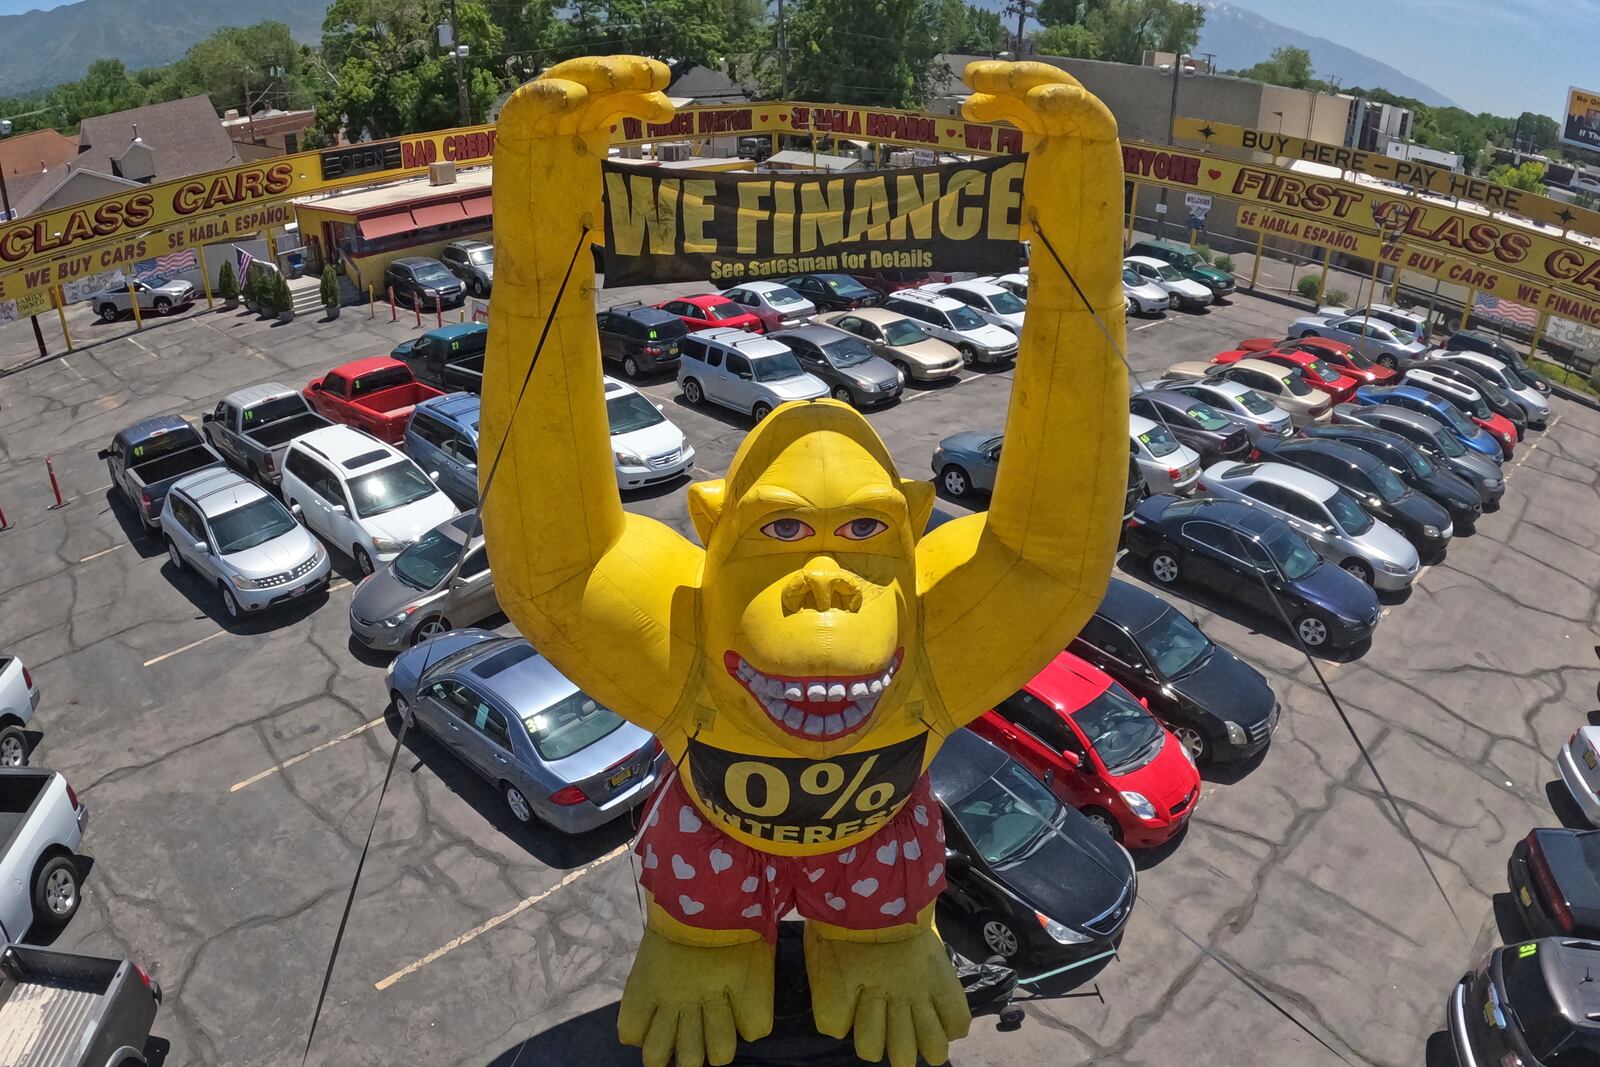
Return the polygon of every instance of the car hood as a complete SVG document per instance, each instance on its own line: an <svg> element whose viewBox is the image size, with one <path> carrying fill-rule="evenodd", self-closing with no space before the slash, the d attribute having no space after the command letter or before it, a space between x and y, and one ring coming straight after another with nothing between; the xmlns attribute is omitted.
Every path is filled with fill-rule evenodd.
<svg viewBox="0 0 1600 1067"><path fill-rule="evenodd" d="M1170 683L1172 689L1191 702L1216 713L1222 719L1236 722L1247 727L1266 720L1277 700L1274 692L1262 675L1221 646L1215 646L1209 657L1197 668Z"/></svg>
<svg viewBox="0 0 1600 1067"><path fill-rule="evenodd" d="M171 280L152 290L159 293L175 295L193 292L195 287L192 283L181 280Z"/></svg>
<svg viewBox="0 0 1600 1067"><path fill-rule="evenodd" d="M1190 273L1212 282L1225 283L1234 281L1232 275L1212 266L1205 265L1190 268Z"/></svg>
<svg viewBox="0 0 1600 1067"><path fill-rule="evenodd" d="M800 303L780 306L770 305L771 310L786 319L803 320L817 314L817 306L807 298Z"/></svg>
<svg viewBox="0 0 1600 1067"><path fill-rule="evenodd" d="M1467 508L1480 503L1480 497L1473 485L1460 475L1447 469L1440 462L1435 462L1435 472L1423 481L1427 494L1446 503L1447 507L1459 509Z"/></svg>
<svg viewBox="0 0 1600 1067"><path fill-rule="evenodd" d="M1504 484L1504 473L1502 467L1486 455L1473 451L1468 451L1462 456L1440 461L1468 469L1473 473L1474 487L1481 485L1484 479L1490 480L1496 488Z"/></svg>
<svg viewBox="0 0 1600 1067"><path fill-rule="evenodd" d="M1131 285L1124 281L1123 287L1126 294L1150 301L1164 299L1167 295L1166 291L1159 286L1151 282L1145 281L1137 285Z"/></svg>
<svg viewBox="0 0 1600 1067"><path fill-rule="evenodd" d="M1346 619L1369 625L1375 624L1380 612L1380 606L1374 590L1363 581L1331 563L1322 562L1305 575L1293 583L1294 590L1304 599Z"/></svg>
<svg viewBox="0 0 1600 1067"><path fill-rule="evenodd" d="M1133 874L1128 856L1111 837L1095 828L1078 812L1068 809L1057 832L1049 833L1019 857L990 867L996 876L1027 905L1074 929L1110 910L1129 892Z"/></svg>
<svg viewBox="0 0 1600 1067"><path fill-rule="evenodd" d="M899 380L899 372L891 363L879 357L875 357L863 363L842 369L841 373L862 384L881 385L897 384Z"/></svg>
<svg viewBox="0 0 1600 1067"><path fill-rule="evenodd" d="M961 332L961 336L967 339L989 348L1001 348L1012 347L1017 344L1017 336L1005 328L986 322L983 326L970 330Z"/></svg>
<svg viewBox="0 0 1600 1067"><path fill-rule="evenodd" d="M826 385L818 378L808 373L803 373L798 376L774 382L759 383L760 386L781 400L798 400L815 399L828 395L829 391Z"/></svg>
<svg viewBox="0 0 1600 1067"><path fill-rule="evenodd" d="M1187 278L1162 283L1168 288L1189 297L1196 298L1204 297L1209 300L1212 294L1210 289L1203 283Z"/></svg>
<svg viewBox="0 0 1600 1067"><path fill-rule="evenodd" d="M1375 519L1372 527L1352 540L1359 546L1362 552L1399 565L1414 568L1420 563L1416 549L1403 535L1380 519Z"/></svg>
<svg viewBox="0 0 1600 1067"><path fill-rule="evenodd" d="M378 570L359 584L349 610L359 618L368 622L377 622L394 616L407 607L420 604L438 595L441 590L419 590L394 576L392 562Z"/></svg>
<svg viewBox="0 0 1600 1067"><path fill-rule="evenodd" d="M1449 515L1443 506L1420 491L1410 490L1391 506L1399 513L1414 523L1433 525L1443 530L1450 525Z"/></svg>
<svg viewBox="0 0 1600 1067"><path fill-rule="evenodd" d="M949 451L953 450L974 453L979 452L986 443L1000 435L1000 429L992 430L974 430L962 431L942 439L938 444L939 449Z"/></svg>
<svg viewBox="0 0 1600 1067"><path fill-rule="evenodd" d="M408 544L446 520L458 514L458 510L444 493L437 490L428 496L397 509L373 517L360 520L363 527L378 536Z"/></svg>
<svg viewBox="0 0 1600 1067"><path fill-rule="evenodd" d="M903 357L928 367L944 367L961 360L957 349L945 341L935 338L930 339L910 345L897 346L887 346L892 351Z"/></svg>
<svg viewBox="0 0 1600 1067"><path fill-rule="evenodd" d="M658 423L625 433L611 435L613 451L627 451L646 459L682 448L685 440L683 433L669 419Z"/></svg>
<svg viewBox="0 0 1600 1067"><path fill-rule="evenodd" d="M280 536L255 547L221 557L224 562L243 576L252 577L265 577L292 570L316 555L317 539L303 526L296 524L295 528Z"/></svg>

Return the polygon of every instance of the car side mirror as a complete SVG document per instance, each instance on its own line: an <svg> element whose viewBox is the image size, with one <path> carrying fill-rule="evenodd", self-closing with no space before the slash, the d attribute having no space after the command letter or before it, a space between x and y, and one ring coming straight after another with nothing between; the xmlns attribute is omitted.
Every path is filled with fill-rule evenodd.
<svg viewBox="0 0 1600 1067"><path fill-rule="evenodd" d="M347 510L344 504L334 504L330 506L330 510L333 514L340 515L347 515Z"/></svg>
<svg viewBox="0 0 1600 1067"><path fill-rule="evenodd" d="M110 459L112 455L112 451L109 449L102 449L97 452L97 458L104 460Z"/></svg>
<svg viewBox="0 0 1600 1067"><path fill-rule="evenodd" d="M654 404L654 405L658 411L664 412L664 406L659 403Z"/></svg>
<svg viewBox="0 0 1600 1067"><path fill-rule="evenodd" d="M963 854L947 848L945 855L945 863L947 871L956 872L965 872L969 867L968 858Z"/></svg>
<svg viewBox="0 0 1600 1067"><path fill-rule="evenodd" d="M209 412L202 414L201 419L202 423L210 423L216 421L216 417L214 413Z"/></svg>
<svg viewBox="0 0 1600 1067"><path fill-rule="evenodd" d="M195 540L193 546L195 551L204 554L210 554L210 547L208 542L204 540Z"/></svg>
<svg viewBox="0 0 1600 1067"><path fill-rule="evenodd" d="M298 520L302 520L304 514L301 505L297 503L291 503L289 509L294 518Z"/></svg>
<svg viewBox="0 0 1600 1067"><path fill-rule="evenodd" d="M749 371L738 371L736 373L738 378L742 380L753 380L753 372Z"/></svg>
<svg viewBox="0 0 1600 1067"><path fill-rule="evenodd" d="M1075 770L1081 766L1081 758L1076 752L1069 750L1063 750L1061 754L1062 761L1067 768Z"/></svg>
<svg viewBox="0 0 1600 1067"><path fill-rule="evenodd" d="M440 471L428 471L427 474L428 478L435 483L439 482L440 475Z"/></svg>
<svg viewBox="0 0 1600 1067"><path fill-rule="evenodd" d="M320 380L315 380L309 384L308 388L312 391L322 391L324 388L324 383Z"/></svg>

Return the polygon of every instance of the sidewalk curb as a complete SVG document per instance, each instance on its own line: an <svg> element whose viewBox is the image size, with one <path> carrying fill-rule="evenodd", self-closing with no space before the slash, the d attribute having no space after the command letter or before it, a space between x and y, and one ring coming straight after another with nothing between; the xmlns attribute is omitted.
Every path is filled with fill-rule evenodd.
<svg viewBox="0 0 1600 1067"><path fill-rule="evenodd" d="M1558 382L1550 381L1551 393L1594 411L1600 411L1600 399L1587 394L1576 391Z"/></svg>

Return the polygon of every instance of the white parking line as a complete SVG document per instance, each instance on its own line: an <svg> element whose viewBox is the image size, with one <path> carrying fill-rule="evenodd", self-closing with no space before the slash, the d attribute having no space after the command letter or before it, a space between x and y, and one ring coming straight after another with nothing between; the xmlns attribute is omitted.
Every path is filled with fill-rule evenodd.
<svg viewBox="0 0 1600 1067"><path fill-rule="evenodd" d="M1176 320L1169 318L1163 318L1133 328L1132 332L1137 332Z"/></svg>
<svg viewBox="0 0 1600 1067"><path fill-rule="evenodd" d="M79 562L84 563L103 556L127 546L124 544L119 544L108 548L82 557Z"/></svg>
<svg viewBox="0 0 1600 1067"><path fill-rule="evenodd" d="M230 786L230 793L238 791L265 779L337 744L357 736L384 722L384 718L381 716L360 726L335 737L309 750L289 758L274 766Z"/></svg>
<svg viewBox="0 0 1600 1067"><path fill-rule="evenodd" d="M628 851L630 845L625 843L587 865L565 875L559 883L547 890L526 898L507 911L486 921L412 963L375 983L375 988L380 991L386 990L400 980L536 905L595 869Z"/></svg>
<svg viewBox="0 0 1600 1067"><path fill-rule="evenodd" d="M210 635L148 660L143 663L143 667L150 667L176 655L190 650L212 640L225 635L228 631L218 630Z"/></svg>
<svg viewBox="0 0 1600 1067"><path fill-rule="evenodd" d="M352 586L354 583L346 579L341 578L330 583L327 589L328 593Z"/></svg>

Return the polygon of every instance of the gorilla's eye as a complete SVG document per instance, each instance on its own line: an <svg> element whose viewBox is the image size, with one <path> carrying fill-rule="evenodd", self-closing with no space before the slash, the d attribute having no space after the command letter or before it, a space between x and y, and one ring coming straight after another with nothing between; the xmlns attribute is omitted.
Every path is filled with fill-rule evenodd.
<svg viewBox="0 0 1600 1067"><path fill-rule="evenodd" d="M814 534L814 530L804 522L793 518L782 518L770 522L761 528L761 532L767 536L779 541L790 542L801 540Z"/></svg>
<svg viewBox="0 0 1600 1067"><path fill-rule="evenodd" d="M859 518L842 526L835 531L836 535L846 539L859 541L868 539L882 532L888 528L886 523L881 520L873 518Z"/></svg>

